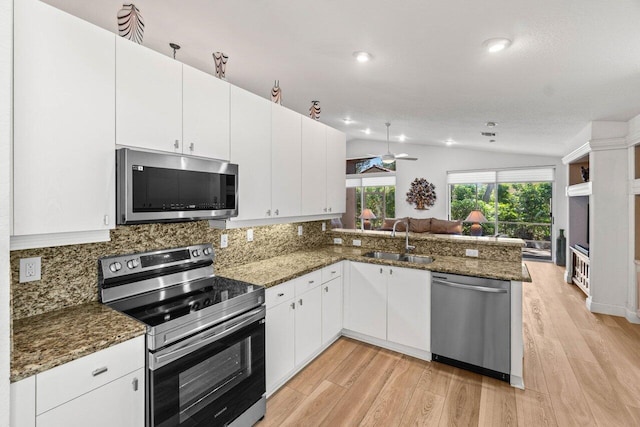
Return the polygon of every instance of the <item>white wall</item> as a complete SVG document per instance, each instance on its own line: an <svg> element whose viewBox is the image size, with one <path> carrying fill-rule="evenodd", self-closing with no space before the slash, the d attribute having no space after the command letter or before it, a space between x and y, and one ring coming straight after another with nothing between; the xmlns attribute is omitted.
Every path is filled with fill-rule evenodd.
<svg viewBox="0 0 640 427"><path fill-rule="evenodd" d="M9 272L9 243L10 179L11 114L12 96L11 85L13 36L12 21L12 0L0 0L0 426L7 426L9 422L9 408L10 338L9 334L10 316L9 291L10 287Z"/></svg>
<svg viewBox="0 0 640 427"><path fill-rule="evenodd" d="M391 143L391 151L397 153L404 152L413 157L418 157L418 161L397 161L396 208L396 216L427 217L447 218L447 194L446 171L537 166L556 166L556 184L554 190L554 213L555 221L553 239L557 234L557 230L561 228L566 229L567 209L567 203L565 195L566 177L566 166L562 165L561 157L536 156L463 149L454 147L442 147L410 144L404 143ZM424 211L418 211L406 202L406 194L414 178L424 178L436 186L437 202L431 209ZM347 158L367 157L367 153L381 153L386 152L386 142L356 140L347 142Z"/></svg>

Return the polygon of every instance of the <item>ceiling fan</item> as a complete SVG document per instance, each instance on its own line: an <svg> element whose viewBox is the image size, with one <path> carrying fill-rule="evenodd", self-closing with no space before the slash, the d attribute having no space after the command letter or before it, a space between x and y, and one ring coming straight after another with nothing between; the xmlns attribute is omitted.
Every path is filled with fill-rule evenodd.
<svg viewBox="0 0 640 427"><path fill-rule="evenodd" d="M381 158L383 164L388 164L392 163L397 160L413 160L411 161L419 160L415 157L409 157L408 154L404 153L395 154L390 151L389 144L390 144L389 137L389 130L390 124L388 121L385 125L387 129L387 153L381 155L377 154L369 154L369 155Z"/></svg>

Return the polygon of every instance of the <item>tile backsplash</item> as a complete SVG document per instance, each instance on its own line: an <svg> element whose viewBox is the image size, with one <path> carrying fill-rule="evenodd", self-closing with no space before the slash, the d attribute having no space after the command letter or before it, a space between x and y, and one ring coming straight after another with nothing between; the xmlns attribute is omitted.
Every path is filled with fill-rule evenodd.
<svg viewBox="0 0 640 427"><path fill-rule="evenodd" d="M325 239L321 221L250 227L253 231L253 242L247 242L247 228L223 230L210 228L207 221L169 224L152 224L120 226L111 231L110 242L11 251L11 289L13 318L18 319L98 299L97 280L97 261L99 257L206 243L212 243L215 251L215 268L223 268L323 245ZM35 257L42 257L42 279L35 282L19 283L19 258ZM222 234L228 234L228 247L220 250L220 239ZM298 225L303 225L303 236L298 236Z"/></svg>

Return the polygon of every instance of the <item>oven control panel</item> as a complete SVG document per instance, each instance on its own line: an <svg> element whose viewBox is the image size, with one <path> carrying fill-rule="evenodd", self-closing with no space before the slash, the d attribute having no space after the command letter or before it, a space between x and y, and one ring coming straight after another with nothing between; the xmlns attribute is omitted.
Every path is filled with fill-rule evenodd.
<svg viewBox="0 0 640 427"><path fill-rule="evenodd" d="M187 268L194 263L212 264L215 256L212 244L208 243L180 248L176 248L139 253L104 257L99 259L99 270L103 280L135 274L148 272L169 267L183 267Z"/></svg>

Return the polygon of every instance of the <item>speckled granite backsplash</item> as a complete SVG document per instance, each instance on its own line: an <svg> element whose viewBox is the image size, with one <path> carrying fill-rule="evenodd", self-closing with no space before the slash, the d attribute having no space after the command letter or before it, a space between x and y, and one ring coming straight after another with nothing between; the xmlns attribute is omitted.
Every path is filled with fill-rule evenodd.
<svg viewBox="0 0 640 427"><path fill-rule="evenodd" d="M119 226L111 232L111 242L11 251L13 319L19 319L66 307L97 300L97 261L98 257L207 243L213 243L216 255L215 266L220 269L289 253L323 245L325 239L321 221L254 227L254 242L246 242L246 228L226 230L211 229L207 221L171 224L151 224L128 226ZM19 258L42 256L42 280L34 282L19 283ZM220 236L224 233L228 234L230 244L224 249L219 248ZM303 236L298 236L297 230L298 224L304 227Z"/></svg>

